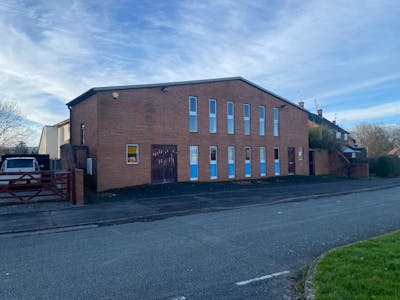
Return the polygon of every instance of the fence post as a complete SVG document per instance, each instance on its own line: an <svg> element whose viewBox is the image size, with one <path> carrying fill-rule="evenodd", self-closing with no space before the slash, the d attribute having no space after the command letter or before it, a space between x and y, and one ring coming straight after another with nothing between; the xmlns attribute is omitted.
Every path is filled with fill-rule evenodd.
<svg viewBox="0 0 400 300"><path fill-rule="evenodd" d="M82 169L77 169L76 167L75 172L75 205L84 205L84 170Z"/></svg>
<svg viewBox="0 0 400 300"><path fill-rule="evenodd" d="M71 185L70 194L70 200L72 204L75 204L76 202L76 193L75 172L75 167L73 164L70 169L70 187Z"/></svg>

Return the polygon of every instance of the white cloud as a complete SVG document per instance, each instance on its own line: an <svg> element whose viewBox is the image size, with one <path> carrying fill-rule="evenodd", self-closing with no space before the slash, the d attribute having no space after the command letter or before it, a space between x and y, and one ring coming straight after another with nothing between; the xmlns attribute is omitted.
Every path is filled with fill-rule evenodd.
<svg viewBox="0 0 400 300"><path fill-rule="evenodd" d="M0 52L0 98L18 102L27 119L42 124L52 124L62 120L69 114L66 107L59 111L60 105L48 105L55 101L63 104L94 86L116 85L200 79L241 75L285 97L317 98L323 104L326 98L335 97L334 101L340 101L340 96L376 85L382 85L391 80L398 80L400 42L397 37L399 5L389 1L336 1L332 2L320 1L307 2L281 1L266 5L264 1L253 1L249 2L225 0L196 2L186 1L175 3L155 1L151 4L108 1L99 2L83 1L42 1L29 5L21 1L3 1L0 5L0 34L2 41Z"/></svg>
<svg viewBox="0 0 400 300"><path fill-rule="evenodd" d="M28 127L27 125L27 130L28 134L25 140L25 141L27 145L37 147L39 143L38 136L40 139L40 137L42 130L42 126L38 125L29 125Z"/></svg>
<svg viewBox="0 0 400 300"><path fill-rule="evenodd" d="M315 98L324 100L320 103L326 103L330 98L351 93L357 91L361 91L371 87L377 86L384 83L400 79L400 73L395 73L388 75L384 76L380 76L376 78L366 80L361 82L357 82L352 84L349 84L339 89L334 90L325 92L321 94L316 95Z"/></svg>
<svg viewBox="0 0 400 300"><path fill-rule="evenodd" d="M327 119L332 120L336 118L338 123L359 122L375 122L389 117L398 116L400 122L400 100L397 100L383 104L361 108L338 111L335 113L325 113Z"/></svg>

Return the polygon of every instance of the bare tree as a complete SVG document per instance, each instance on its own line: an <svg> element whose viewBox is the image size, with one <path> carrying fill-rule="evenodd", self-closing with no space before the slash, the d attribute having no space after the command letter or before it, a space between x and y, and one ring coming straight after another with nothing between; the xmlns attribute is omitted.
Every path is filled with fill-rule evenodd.
<svg viewBox="0 0 400 300"><path fill-rule="evenodd" d="M25 128L23 125L23 121L20 110L16 104L11 102L4 102L0 101L0 146L2 147L9 146L14 143L18 141L23 139L25 135Z"/></svg>
<svg viewBox="0 0 400 300"><path fill-rule="evenodd" d="M367 148L368 157L374 158L387 153L389 151L394 147L394 145L387 130L384 126L375 124L360 124L355 127L352 131L352 135L356 138L358 145L362 146Z"/></svg>
<svg viewBox="0 0 400 300"><path fill-rule="evenodd" d="M400 125L390 125L392 126L387 126L387 131L389 135L389 138L392 143L395 147L400 147Z"/></svg>

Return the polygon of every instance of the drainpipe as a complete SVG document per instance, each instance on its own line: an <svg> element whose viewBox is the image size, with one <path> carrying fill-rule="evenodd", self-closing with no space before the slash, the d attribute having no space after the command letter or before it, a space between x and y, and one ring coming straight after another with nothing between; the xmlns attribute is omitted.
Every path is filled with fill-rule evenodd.
<svg viewBox="0 0 400 300"><path fill-rule="evenodd" d="M70 126L69 125L70 140L69 142L72 146L72 129L71 131L72 125L72 107L70 106L68 106L69 112L69 120Z"/></svg>

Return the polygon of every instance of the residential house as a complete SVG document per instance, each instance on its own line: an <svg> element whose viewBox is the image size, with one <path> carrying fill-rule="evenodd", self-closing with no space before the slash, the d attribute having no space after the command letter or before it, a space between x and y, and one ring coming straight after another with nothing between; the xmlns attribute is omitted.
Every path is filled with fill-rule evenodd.
<svg viewBox="0 0 400 300"><path fill-rule="evenodd" d="M354 138L350 136L350 133L336 124L336 120L332 122L323 117L323 113L322 109L318 109L316 114L309 112L308 117L308 123L309 127L319 126L323 126L327 128L337 140L340 146L338 150L330 153L329 151L321 149L310 149L309 157L310 167L310 175L332 175L354 177L366 177L369 175L368 168L368 164L357 164L354 162L366 160L366 149L358 147ZM304 107L304 102L299 102L299 107Z"/></svg>
<svg viewBox="0 0 400 300"><path fill-rule="evenodd" d="M70 126L69 119L67 119L54 125L46 125L43 127L39 143L38 154L48 154L50 157L50 159L60 159L60 146L69 143L70 133Z"/></svg>
<svg viewBox="0 0 400 300"><path fill-rule="evenodd" d="M183 181L218 181L237 180L294 174L308 175L308 128L307 124L308 112L303 108L241 77L152 84L93 88L74 99L67 104L70 110L71 147L87 147L87 174L86 181L98 191L144 184Z"/></svg>
<svg viewBox="0 0 400 300"><path fill-rule="evenodd" d="M327 127L341 144L346 145L350 145L348 144L352 142L351 141L349 132L345 130L336 124L336 120L332 122L323 117L323 111L322 109L318 109L316 114L309 112L308 116L309 126L323 126ZM304 106L304 102L299 102L299 106Z"/></svg>
<svg viewBox="0 0 400 300"><path fill-rule="evenodd" d="M392 156L396 156L400 158L400 148L398 147L394 147L393 149L388 152L388 155Z"/></svg>

